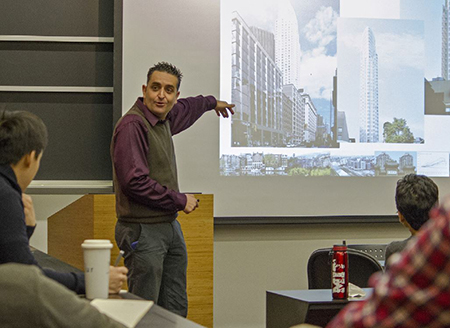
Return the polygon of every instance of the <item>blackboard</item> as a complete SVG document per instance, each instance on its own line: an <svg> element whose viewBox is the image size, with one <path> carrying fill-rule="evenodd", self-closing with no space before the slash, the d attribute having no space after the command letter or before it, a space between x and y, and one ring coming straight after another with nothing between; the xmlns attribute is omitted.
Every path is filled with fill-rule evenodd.
<svg viewBox="0 0 450 328"><path fill-rule="evenodd" d="M109 146L115 121L120 116L121 108L113 108L119 102L114 99L114 68L121 70L119 65L114 66L114 55L121 47L114 48L114 0L77 0L73 1L45 0L30 1L24 0L3 0L0 15L0 79L0 110L24 110L32 112L42 118L49 131L49 143L44 155L36 180L112 180L112 170L109 152Z"/></svg>
<svg viewBox="0 0 450 328"><path fill-rule="evenodd" d="M0 106L9 110L26 110L32 112L42 118L48 129L49 135L49 142L41 162L41 166L35 180L111 180L112 171L109 153L109 145L112 134L112 94L74 93L9 92L0 92Z"/></svg>

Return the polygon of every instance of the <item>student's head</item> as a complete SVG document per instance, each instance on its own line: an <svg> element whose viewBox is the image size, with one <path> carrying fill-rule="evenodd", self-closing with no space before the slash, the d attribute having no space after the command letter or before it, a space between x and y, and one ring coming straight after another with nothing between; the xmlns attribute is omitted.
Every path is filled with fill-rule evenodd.
<svg viewBox="0 0 450 328"><path fill-rule="evenodd" d="M181 71L173 65L165 62L160 62L149 69L147 76L147 85L142 85L143 98L143 102L152 113L160 119L164 120L177 101L182 75Z"/></svg>
<svg viewBox="0 0 450 328"><path fill-rule="evenodd" d="M0 165L10 165L18 175L16 168L20 168L21 176L16 176L22 188L27 187L36 174L39 167L41 156L47 145L48 135L46 126L40 118L30 112L22 111L4 111L0 113Z"/></svg>
<svg viewBox="0 0 450 328"><path fill-rule="evenodd" d="M399 215L400 221L405 220L413 230L417 231L428 219L430 210L437 205L439 196L437 185L429 178L423 175L409 174L404 177L397 182L396 193L395 197L396 205Z"/></svg>

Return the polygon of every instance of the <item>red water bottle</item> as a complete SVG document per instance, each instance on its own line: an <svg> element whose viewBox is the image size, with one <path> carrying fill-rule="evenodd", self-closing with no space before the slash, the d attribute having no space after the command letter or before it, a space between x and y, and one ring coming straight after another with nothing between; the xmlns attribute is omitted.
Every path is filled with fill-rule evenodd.
<svg viewBox="0 0 450 328"><path fill-rule="evenodd" d="M332 294L333 299L348 299L348 260L347 247L344 241L344 245L334 245L333 250L331 270Z"/></svg>

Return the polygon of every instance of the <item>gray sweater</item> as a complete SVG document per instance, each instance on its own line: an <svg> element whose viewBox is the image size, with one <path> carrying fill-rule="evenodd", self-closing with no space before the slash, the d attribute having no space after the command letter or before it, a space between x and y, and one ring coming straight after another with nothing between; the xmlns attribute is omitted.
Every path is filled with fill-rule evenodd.
<svg viewBox="0 0 450 328"><path fill-rule="evenodd" d="M405 248L407 244L413 237L414 236L410 236L410 237L404 240L400 241L394 241L387 245L385 252L385 258L386 268L388 265L388 260L391 255L395 253L400 252Z"/></svg>
<svg viewBox="0 0 450 328"><path fill-rule="evenodd" d="M91 306L87 300L79 298L76 294L55 281L44 276L38 267L30 265L10 263L0 265L0 313L1 327L32 327L37 328L44 327L48 328L57 327L81 327L124 328L125 326L100 313L97 309Z"/></svg>

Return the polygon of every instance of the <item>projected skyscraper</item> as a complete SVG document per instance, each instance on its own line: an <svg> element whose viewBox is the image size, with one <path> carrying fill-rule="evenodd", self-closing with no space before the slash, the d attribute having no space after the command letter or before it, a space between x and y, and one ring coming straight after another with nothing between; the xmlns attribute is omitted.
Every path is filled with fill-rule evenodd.
<svg viewBox="0 0 450 328"><path fill-rule="evenodd" d="M442 69L441 73L443 78L446 80L450 80L450 54L449 50L450 42L450 31L449 20L450 10L449 1L445 0L445 4L443 5L442 22Z"/></svg>
<svg viewBox="0 0 450 328"><path fill-rule="evenodd" d="M258 28L250 28L237 12L233 12L232 17L232 96L232 101L236 106L236 113L232 118L232 143L233 147L279 146L283 142L284 136L282 129L282 75L273 58L273 34Z"/></svg>
<svg viewBox="0 0 450 328"><path fill-rule="evenodd" d="M276 63L282 72L284 85L289 84L293 84L298 90L300 87L300 74L301 52L299 37L297 17L290 1L281 1L278 4L278 11L277 18L275 22L275 53Z"/></svg>
<svg viewBox="0 0 450 328"><path fill-rule="evenodd" d="M376 51L376 44L374 35L372 31L369 27L366 27L362 35L362 39L360 58L360 103L359 107L360 115L360 137L359 141L362 143L374 143L379 141L379 119L378 96L378 55Z"/></svg>

